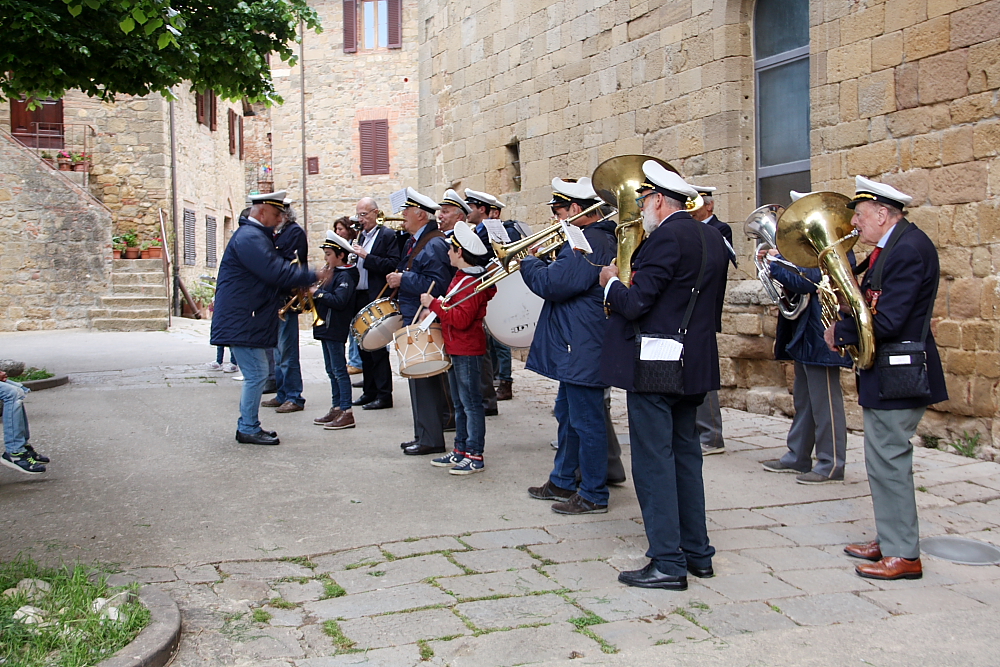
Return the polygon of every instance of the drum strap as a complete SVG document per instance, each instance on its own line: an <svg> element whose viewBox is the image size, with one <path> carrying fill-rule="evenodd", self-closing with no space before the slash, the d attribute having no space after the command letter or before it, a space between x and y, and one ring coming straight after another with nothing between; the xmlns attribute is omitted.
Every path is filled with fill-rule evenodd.
<svg viewBox="0 0 1000 667"><path fill-rule="evenodd" d="M409 259L406 265L406 270L410 270L415 259L430 240L439 237L445 237L445 234L438 229L434 229L423 234L420 239L413 248L409 256Z"/></svg>

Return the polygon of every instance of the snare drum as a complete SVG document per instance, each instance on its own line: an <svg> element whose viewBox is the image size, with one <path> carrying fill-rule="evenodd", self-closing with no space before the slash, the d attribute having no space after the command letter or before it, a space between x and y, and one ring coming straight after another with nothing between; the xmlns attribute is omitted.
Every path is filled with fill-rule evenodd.
<svg viewBox="0 0 1000 667"><path fill-rule="evenodd" d="M501 343L513 348L523 348L530 347L543 305L544 300L529 290L519 271L496 283L497 293L488 304L484 322L489 333Z"/></svg>
<svg viewBox="0 0 1000 667"><path fill-rule="evenodd" d="M441 323L434 322L425 332L417 325L411 325L397 331L394 337L399 364L399 372L401 376L413 379L430 377L448 371L451 366L451 359L444 349L444 341Z"/></svg>
<svg viewBox="0 0 1000 667"><path fill-rule="evenodd" d="M365 306L353 319L351 325L353 334L360 347L367 351L380 349L392 342L393 336L403 325L403 320L397 300L389 298L381 298Z"/></svg>

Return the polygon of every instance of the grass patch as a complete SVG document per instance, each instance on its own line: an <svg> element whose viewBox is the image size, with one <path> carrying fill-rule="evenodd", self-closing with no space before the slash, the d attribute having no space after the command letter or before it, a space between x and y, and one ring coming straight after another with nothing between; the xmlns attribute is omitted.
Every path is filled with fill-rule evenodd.
<svg viewBox="0 0 1000 667"><path fill-rule="evenodd" d="M775 612L781 614L782 612L780 608L776 605L772 604L767 605Z"/></svg>
<svg viewBox="0 0 1000 667"><path fill-rule="evenodd" d="M420 653L420 657L422 661L427 661L431 659L434 655L434 650L429 644L427 640L419 640L417 643Z"/></svg>
<svg viewBox="0 0 1000 667"><path fill-rule="evenodd" d="M18 376L9 377L9 379L15 382L21 383L29 381L33 381L47 379L55 376L50 372L45 369L40 369L33 367L25 368L25 372Z"/></svg>
<svg viewBox="0 0 1000 667"><path fill-rule="evenodd" d="M348 638L343 633L337 621L333 620L328 620L323 623L323 630L326 635L330 637L332 641L337 648L337 653L348 652L352 652L356 643Z"/></svg>
<svg viewBox="0 0 1000 667"><path fill-rule="evenodd" d="M261 608L255 608L252 613L252 620L257 623L267 623L272 619L272 615L265 610Z"/></svg>
<svg viewBox="0 0 1000 667"><path fill-rule="evenodd" d="M417 541L422 538L412 537L408 537L403 540L403 541L408 543Z"/></svg>
<svg viewBox="0 0 1000 667"><path fill-rule="evenodd" d="M321 599L337 598L346 595L345 589L330 578L324 578L320 580L324 588L324 592Z"/></svg>
<svg viewBox="0 0 1000 667"><path fill-rule="evenodd" d="M569 622L577 628L578 630L591 625L603 624L607 621L592 612L584 609L584 616L570 619Z"/></svg>
<svg viewBox="0 0 1000 667"><path fill-rule="evenodd" d="M934 449L939 449L940 441L940 437L931 435L925 435L921 436L922 444L925 448Z"/></svg>
<svg viewBox="0 0 1000 667"><path fill-rule="evenodd" d="M710 631L703 624L699 623L695 617L687 610L679 607L674 609L672 613L676 614L680 616L700 628L710 633Z"/></svg>
<svg viewBox="0 0 1000 667"><path fill-rule="evenodd" d="M690 601L688 607L701 610L708 610L710 609L709 605L701 601L697 600Z"/></svg>
<svg viewBox="0 0 1000 667"><path fill-rule="evenodd" d="M205 378L207 379L201 379L200 382L202 383L206 383L217 384L217 381L214 379L209 379Z"/></svg>
<svg viewBox="0 0 1000 667"><path fill-rule="evenodd" d="M446 558L449 562L457 567L462 570L464 574L468 575L472 575L479 574L479 572L468 567L464 565L456 560L450 551L446 556Z"/></svg>
<svg viewBox="0 0 1000 667"><path fill-rule="evenodd" d="M976 453L980 445L981 434L979 432L970 434L966 431L963 431L963 434L957 439L948 443L958 454L970 458L976 458Z"/></svg>
<svg viewBox="0 0 1000 667"><path fill-rule="evenodd" d="M268 606L278 609L293 609L297 607L297 604L283 599L284 598L272 598L267 602Z"/></svg>
<svg viewBox="0 0 1000 667"><path fill-rule="evenodd" d="M282 562L286 562L296 564L313 570L317 567L315 563L311 561L308 557L302 556L295 557L283 557L279 559Z"/></svg>
<svg viewBox="0 0 1000 667"><path fill-rule="evenodd" d="M922 492L927 492L927 487L923 486L919 486L915 488L917 489L915 490Z"/></svg>
<svg viewBox="0 0 1000 667"><path fill-rule="evenodd" d="M675 641L674 639L670 639L666 640L661 639L656 641L654 645L658 646L663 645L668 645L674 643Z"/></svg>
<svg viewBox="0 0 1000 667"><path fill-rule="evenodd" d="M381 570L376 570L366 573L370 576L377 577L381 577L385 575L387 571Z"/></svg>
<svg viewBox="0 0 1000 667"><path fill-rule="evenodd" d="M149 622L149 612L134 595L137 585L121 588L109 588L102 576L95 581L89 579L92 569L77 565L58 568L43 568L30 559L19 557L12 562L0 564L0 590L15 588L23 579L38 579L50 585L49 591L26 590L10 596L0 596L0 664L27 667L49 666L72 667L95 664L107 658L128 644ZM36 624L14 619L14 613L26 606L40 610ZM107 607L117 607L119 620L110 620L107 611L94 611L93 604L98 597L108 599Z"/></svg>

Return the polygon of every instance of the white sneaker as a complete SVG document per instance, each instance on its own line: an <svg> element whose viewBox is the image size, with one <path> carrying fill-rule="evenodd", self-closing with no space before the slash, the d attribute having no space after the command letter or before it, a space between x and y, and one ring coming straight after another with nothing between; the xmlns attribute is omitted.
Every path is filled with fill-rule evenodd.
<svg viewBox="0 0 1000 667"><path fill-rule="evenodd" d="M221 370L225 367L215 361L204 364L205 369L216 371Z"/></svg>
<svg viewBox="0 0 1000 667"><path fill-rule="evenodd" d="M237 375L232 378L234 381L241 382L245 379L244 378L242 375Z"/></svg>
<svg viewBox="0 0 1000 667"><path fill-rule="evenodd" d="M221 367L222 371L226 373L233 373L238 372L239 369L237 365L233 363L224 363Z"/></svg>

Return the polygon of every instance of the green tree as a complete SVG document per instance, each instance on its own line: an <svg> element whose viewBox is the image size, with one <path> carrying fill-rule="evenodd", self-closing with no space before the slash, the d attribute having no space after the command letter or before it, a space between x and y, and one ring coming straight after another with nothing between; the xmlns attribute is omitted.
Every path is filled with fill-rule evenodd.
<svg viewBox="0 0 1000 667"><path fill-rule="evenodd" d="M293 49L300 23L320 33L319 16L304 0L112 0L0 0L0 99L61 97L69 89L77 88L91 96L110 101L118 94L141 95L158 92L170 95L170 88L187 80L198 91L211 89L226 99L248 98L252 102L282 101L274 92L267 61L269 53L294 66L296 59Z"/></svg>

